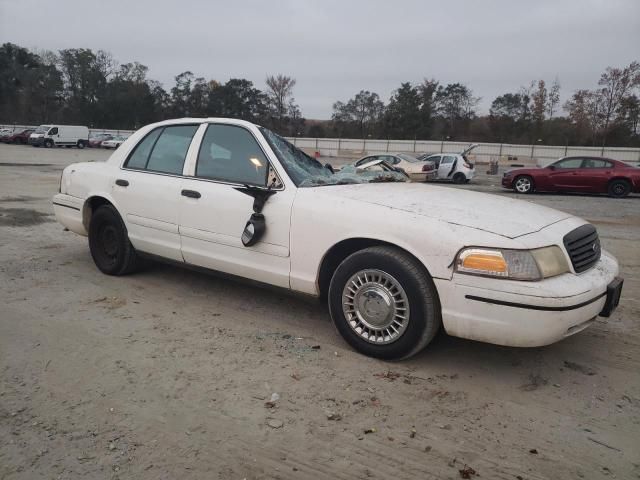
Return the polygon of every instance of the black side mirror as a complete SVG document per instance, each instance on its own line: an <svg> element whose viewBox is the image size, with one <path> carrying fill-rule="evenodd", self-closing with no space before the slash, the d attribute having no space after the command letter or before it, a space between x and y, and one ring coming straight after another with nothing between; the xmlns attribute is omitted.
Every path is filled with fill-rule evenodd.
<svg viewBox="0 0 640 480"><path fill-rule="evenodd" d="M549 165L551 166L546 167L551 170L555 170L557 168L553 165Z"/></svg>
<svg viewBox="0 0 640 480"><path fill-rule="evenodd" d="M323 166L327 169L332 173L335 173L334 169L331 164L327 163Z"/></svg>

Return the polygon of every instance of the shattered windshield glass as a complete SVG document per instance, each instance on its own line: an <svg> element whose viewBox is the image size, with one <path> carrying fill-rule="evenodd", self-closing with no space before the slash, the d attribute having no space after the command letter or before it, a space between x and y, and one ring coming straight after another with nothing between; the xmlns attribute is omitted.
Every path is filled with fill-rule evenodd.
<svg viewBox="0 0 640 480"><path fill-rule="evenodd" d="M331 185L390 182L406 182L408 177L398 172L394 172L378 170L359 170L352 165L348 165L335 173L325 166L293 145L283 138L267 129L261 127L262 132L271 147L292 180L299 187L311 187Z"/></svg>

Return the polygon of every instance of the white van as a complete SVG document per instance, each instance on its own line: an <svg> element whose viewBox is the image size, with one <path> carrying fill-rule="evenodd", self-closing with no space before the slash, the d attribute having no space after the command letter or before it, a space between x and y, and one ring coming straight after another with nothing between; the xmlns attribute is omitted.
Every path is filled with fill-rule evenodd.
<svg viewBox="0 0 640 480"><path fill-rule="evenodd" d="M36 146L43 146L49 148L55 146L65 146L70 147L75 146L81 149L88 145L89 131L88 127L84 126L56 125L41 125L29 136L29 144Z"/></svg>

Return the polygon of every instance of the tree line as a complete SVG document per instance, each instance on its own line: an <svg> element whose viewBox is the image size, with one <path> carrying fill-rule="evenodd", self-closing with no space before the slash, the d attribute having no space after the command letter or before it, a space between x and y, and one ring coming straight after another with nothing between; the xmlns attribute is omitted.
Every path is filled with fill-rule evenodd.
<svg viewBox="0 0 640 480"><path fill-rule="evenodd" d="M240 118L264 125L288 136L474 141L503 143L640 146L640 65L637 61L621 68L608 66L593 90L576 90L563 105L560 101L561 84L557 78L551 82L541 79L495 98L487 115L480 115L477 110L480 100L469 87L461 83L442 84L435 79L426 79L418 84L403 81L386 102L375 92L362 90L349 99L334 102L330 120L306 120L294 98L295 78L280 74L266 76L264 91L257 88L249 79L233 78L224 83L196 76L188 70L175 76L173 86L168 90L159 82L148 78L148 67L137 62L119 64L108 52L81 48L52 51L33 51L8 42L0 46L0 123L13 124L68 123L104 128L135 129L148 123L168 118L218 116Z"/></svg>

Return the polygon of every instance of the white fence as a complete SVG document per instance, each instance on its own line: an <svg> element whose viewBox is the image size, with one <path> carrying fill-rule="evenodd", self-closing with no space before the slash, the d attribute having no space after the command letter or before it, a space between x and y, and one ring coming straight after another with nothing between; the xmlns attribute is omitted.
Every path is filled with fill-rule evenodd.
<svg viewBox="0 0 640 480"><path fill-rule="evenodd" d="M314 138L304 138L292 137L287 139L300 148L312 154L316 152L325 157L342 157L355 158L370 154L391 153L395 152L415 154L430 153L458 153L465 149L470 143L464 142L397 140ZM528 145L501 144L495 143L480 143L472 152L470 156L475 162L486 163L497 161L503 163L534 163L540 166L560 157L577 155L602 156L640 165L640 148ZM117 135L131 135L133 130L92 129L89 134L107 133ZM9 128L16 130L36 127L21 125L0 125L0 128Z"/></svg>
<svg viewBox="0 0 640 480"><path fill-rule="evenodd" d="M539 165L564 156L586 155L584 156L602 156L636 164L640 162L640 148L607 147L552 146L542 145L523 145L488 143L480 143L469 156L478 162L483 163L494 161L510 163L535 163ZM458 153L464 150L470 143L464 142L427 141L399 140L368 140L315 138L288 138L292 143L308 152L319 152L320 156L360 157L364 155L385 153L390 152L417 154L428 153Z"/></svg>

